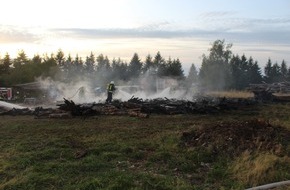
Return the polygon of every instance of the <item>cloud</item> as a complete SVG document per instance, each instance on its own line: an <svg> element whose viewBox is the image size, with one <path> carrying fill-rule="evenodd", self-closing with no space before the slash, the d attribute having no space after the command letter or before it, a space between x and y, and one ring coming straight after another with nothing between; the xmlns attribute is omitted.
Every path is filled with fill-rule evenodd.
<svg viewBox="0 0 290 190"><path fill-rule="evenodd" d="M238 12L230 11L215 11L211 12L207 12L202 14L197 18L190 21L175 22L169 21L164 21L148 23L134 28L65 28L60 28L52 29L51 31L67 37L74 38L88 39L95 38L105 38L109 39L114 38L158 38L162 39L179 38L190 38L207 39L209 40L221 38L227 40L253 42L275 43L288 44L290 43L290 18L286 17L268 18L257 18L237 17Z"/></svg>
<svg viewBox="0 0 290 190"><path fill-rule="evenodd" d="M211 12L206 12L201 14L200 17L201 17L205 19L215 18L220 17L228 17L236 14L236 12L230 11L209 11Z"/></svg>
<svg viewBox="0 0 290 190"><path fill-rule="evenodd" d="M207 12L200 15L198 21L196 21L197 25L203 30L227 32L248 32L249 36L251 32L254 34L260 32L264 33L265 32L270 32L274 34L275 31L285 31L289 32L290 28L290 20L289 16L281 17L277 17L263 18L259 17L253 18L245 16L241 17L237 16L237 12L228 12L216 11L214 12Z"/></svg>
<svg viewBox="0 0 290 190"><path fill-rule="evenodd" d="M39 36L32 33L25 29L11 26L6 26L0 25L0 43L16 43L27 42L29 43L38 41L40 39Z"/></svg>
<svg viewBox="0 0 290 190"><path fill-rule="evenodd" d="M168 27L169 27L173 24L167 21L162 21L164 22L155 22L147 24L144 25L138 28L139 30L144 31L160 30L165 29Z"/></svg>
<svg viewBox="0 0 290 190"><path fill-rule="evenodd" d="M152 29L151 28L146 26L146 27L142 28L124 29L88 29L74 28L54 29L53 31L63 35L68 35L72 37L85 38L168 38L183 37L188 36L191 34L186 31L178 30L172 31L168 30Z"/></svg>
<svg viewBox="0 0 290 190"><path fill-rule="evenodd" d="M143 28L121 29L86 29L74 28L58 29L54 29L54 32L56 32L60 35L73 38L82 38L86 39L97 38L157 38L165 39L176 38L187 38L210 39L224 39L232 41L243 42L252 42L269 43L290 44L290 30L274 30L271 28L267 30L260 30L258 29L250 31L244 31L229 27L225 28L209 29L211 30L202 29L174 30L156 29L149 27Z"/></svg>
<svg viewBox="0 0 290 190"><path fill-rule="evenodd" d="M146 23L138 27L132 28L53 28L41 30L41 28L37 33L38 28L23 28L12 26L6 26L0 25L0 43L14 43L18 42L37 43L42 41L45 39L55 38L88 39L104 39L124 38L128 39L145 38L157 38L161 39L184 38L190 38L210 40L221 39L226 39L227 41L246 42L254 42L289 44L290 42L290 18L286 17L268 18L255 18L237 17L238 12L230 11L214 11L201 14L198 18L190 21L184 21L180 22L176 21L167 21L169 20Z"/></svg>
<svg viewBox="0 0 290 190"><path fill-rule="evenodd" d="M210 43L218 39L224 39L228 43L233 43L233 47L239 46L240 53L246 52L255 53L262 52L264 57L267 52L274 53L287 57L290 45L290 19L286 17L284 18L267 18L263 19L257 18L243 18L233 17L237 13L231 12L212 12L203 15L204 19L198 19L198 22L191 22L185 21L181 23L170 21L164 21L148 23L134 28L51 28L47 29L27 28L23 28L11 26L0 26L0 41L2 44L23 42L36 45L34 48L38 50L40 46L44 46L48 49L74 47L79 47L78 51L84 51L85 48L94 48L98 50L110 52L114 50L118 51L117 56L120 56L120 50L132 51L133 46L135 51L142 51L147 48L157 50L168 50L168 55L172 55L183 52L179 57L188 57L185 59L192 60L192 51L197 51L199 56L203 51L207 49Z"/></svg>
<svg viewBox="0 0 290 190"><path fill-rule="evenodd" d="M287 51L286 49L284 50L282 49L281 51L281 48L275 49L278 47L271 47L273 48L268 47L267 49L267 47L263 48L255 47L257 48L245 48L244 51L252 52L256 52L271 53L281 54L285 54L289 53L289 47Z"/></svg>

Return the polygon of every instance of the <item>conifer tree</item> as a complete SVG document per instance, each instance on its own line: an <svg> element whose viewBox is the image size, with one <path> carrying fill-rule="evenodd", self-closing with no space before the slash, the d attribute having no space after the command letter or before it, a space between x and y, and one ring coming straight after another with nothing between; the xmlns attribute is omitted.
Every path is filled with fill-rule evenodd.
<svg viewBox="0 0 290 190"><path fill-rule="evenodd" d="M153 62L152 58L150 54L149 53L146 57L145 62L143 68L143 73L145 73L151 68L152 70L153 66Z"/></svg>
<svg viewBox="0 0 290 190"><path fill-rule="evenodd" d="M10 72L10 67L12 63L12 59L11 61L10 56L7 52L5 55L5 56L2 61L0 70L0 74L9 74Z"/></svg>
<svg viewBox="0 0 290 190"><path fill-rule="evenodd" d="M285 60L282 60L281 67L281 73L282 79L280 80L285 81L287 80L287 74L288 70Z"/></svg>
<svg viewBox="0 0 290 190"><path fill-rule="evenodd" d="M186 83L187 87L189 87L193 85L193 84L197 84L198 82L198 72L196 68L195 64L191 64L191 66L189 72L189 73L186 79Z"/></svg>
<svg viewBox="0 0 290 190"><path fill-rule="evenodd" d="M143 64L142 63L137 53L134 53L134 54L129 64L128 69L129 74L130 78L134 78L139 77L139 76L141 73Z"/></svg>

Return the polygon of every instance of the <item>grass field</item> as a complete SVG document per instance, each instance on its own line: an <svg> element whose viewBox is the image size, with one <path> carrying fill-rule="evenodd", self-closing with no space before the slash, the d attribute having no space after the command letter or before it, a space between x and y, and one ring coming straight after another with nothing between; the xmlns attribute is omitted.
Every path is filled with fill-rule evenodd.
<svg viewBox="0 0 290 190"><path fill-rule="evenodd" d="M290 179L290 127L290 103L286 104L270 104L250 106L240 110L233 110L210 115L152 115L148 118L139 118L124 116L97 116L84 119L80 118L60 119L35 119L31 116L0 116L0 189L113 189L146 189L150 190L175 189L243 189L254 186ZM256 119L275 131L283 129L283 134L278 133L268 133L277 135L261 135L252 142L261 146L254 146L250 149L241 149L238 153L233 147L234 142L226 141L227 145L220 149L216 146L223 134L219 134L218 126L232 126L242 122L247 123ZM193 138L186 138L190 135L196 135L206 127L210 129L214 126L208 133L215 132L217 139L207 139L201 144L194 144ZM275 147L271 144L263 144L263 142L276 142ZM200 134L200 139L205 139ZM244 130L240 130L242 135Z"/></svg>

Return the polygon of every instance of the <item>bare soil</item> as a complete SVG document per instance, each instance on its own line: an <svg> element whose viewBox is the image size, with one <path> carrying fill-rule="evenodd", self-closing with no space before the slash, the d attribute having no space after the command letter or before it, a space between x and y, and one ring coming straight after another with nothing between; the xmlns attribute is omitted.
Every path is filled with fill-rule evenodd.
<svg viewBox="0 0 290 190"><path fill-rule="evenodd" d="M268 121L255 119L250 121L222 122L217 124L204 126L200 128L187 132L183 132L181 139L184 146L191 147L203 147L209 149L215 154L226 154L230 156L238 156L245 151L254 152L270 152L278 156L290 156L288 151L287 153L287 146L290 142L290 131L284 127L272 125Z"/></svg>

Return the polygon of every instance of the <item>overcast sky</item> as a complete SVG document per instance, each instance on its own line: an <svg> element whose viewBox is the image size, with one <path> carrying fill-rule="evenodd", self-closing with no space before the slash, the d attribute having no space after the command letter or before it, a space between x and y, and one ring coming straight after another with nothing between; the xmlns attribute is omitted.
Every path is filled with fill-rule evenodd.
<svg viewBox="0 0 290 190"><path fill-rule="evenodd" d="M170 56L172 59L179 58L185 70L193 63L200 68L202 54L208 55L208 50L216 39L220 39L233 44L232 50L234 54L252 56L263 68L269 57L274 62L282 63L283 58L290 67L290 0L284 0L102 0L9 0L1 1L0 22L0 58L8 52L13 59L21 49L31 58L36 54L55 53L61 48L67 57L69 53L73 58L77 54L84 59L92 52L96 55L105 54L109 59L120 58L125 61L129 62L135 52L143 61L149 53L153 58L159 50L166 61Z"/></svg>

